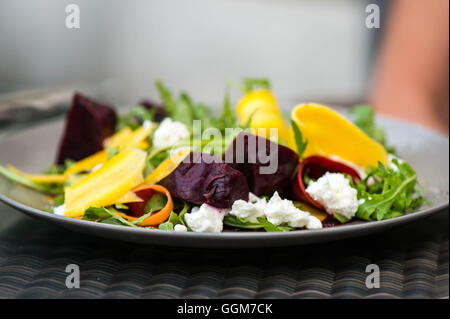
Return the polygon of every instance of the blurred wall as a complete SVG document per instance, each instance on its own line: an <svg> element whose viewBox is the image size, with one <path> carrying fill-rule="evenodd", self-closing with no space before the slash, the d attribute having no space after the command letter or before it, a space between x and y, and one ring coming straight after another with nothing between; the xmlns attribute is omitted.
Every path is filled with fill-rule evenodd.
<svg viewBox="0 0 450 319"><path fill-rule="evenodd" d="M345 102L363 99L368 81L370 30L365 28L365 2L358 0L170 0L142 1L96 0L55 1L51 0L1 0L0 8L0 92L73 83L88 84L100 94L117 103L133 104L143 96L155 96L153 81L159 78L175 89L185 89L196 98L207 103L219 104L222 99L226 77L237 79L246 76L265 76L271 78L276 94L283 99ZM79 4L81 13L81 29L65 29L65 6L70 3Z"/></svg>

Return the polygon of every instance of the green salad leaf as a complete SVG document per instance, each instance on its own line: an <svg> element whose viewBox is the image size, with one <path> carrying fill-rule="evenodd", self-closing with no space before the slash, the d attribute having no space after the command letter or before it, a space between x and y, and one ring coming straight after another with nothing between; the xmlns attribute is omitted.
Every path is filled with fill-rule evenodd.
<svg viewBox="0 0 450 319"><path fill-rule="evenodd" d="M240 82L242 83L238 83L232 80L228 79L227 80L228 83L235 88L243 93L248 93L258 88L270 90L271 88L271 84L269 79L265 78L245 78Z"/></svg>
<svg viewBox="0 0 450 319"><path fill-rule="evenodd" d="M136 225L137 224L142 222L146 219L152 215L153 211L154 210L150 210L149 212L145 214L133 221L132 220L132 224Z"/></svg>
<svg viewBox="0 0 450 319"><path fill-rule="evenodd" d="M395 148L388 146L387 143L386 135L383 129L377 126L375 122L375 111L371 106L363 104L359 104L352 107L349 112L353 119L354 124L357 126L370 137L384 146L386 150L390 153L395 154Z"/></svg>
<svg viewBox="0 0 450 319"><path fill-rule="evenodd" d="M153 121L155 113L155 109L148 109L142 106L135 106L127 113L123 115L119 116L119 120L117 126L117 131L118 131L126 127L128 127L134 130L140 126L141 126L143 122L148 121Z"/></svg>
<svg viewBox="0 0 450 319"><path fill-rule="evenodd" d="M156 193L150 198L145 206L144 210L145 212L152 211L158 211L165 207L167 203L167 198L165 195L158 193Z"/></svg>
<svg viewBox="0 0 450 319"><path fill-rule="evenodd" d="M175 98L170 89L163 84L162 81L157 81L156 86L165 109L168 115L172 120L180 122L186 125L192 134L192 125L194 120L200 120L202 125L202 131L209 127L213 126L214 120L210 113L210 107L207 106L201 103L194 102L187 92L181 92L177 98Z"/></svg>
<svg viewBox="0 0 450 319"><path fill-rule="evenodd" d="M120 225L134 227L139 227L128 221L122 217L115 214L108 209L104 207L89 207L85 212L82 218L83 220L94 221L104 223Z"/></svg>
<svg viewBox="0 0 450 319"><path fill-rule="evenodd" d="M284 232L293 230L294 228L287 226L277 226L271 223L266 219L261 217L258 217L257 219L260 224L262 224L262 225L266 231L267 232Z"/></svg>
<svg viewBox="0 0 450 319"><path fill-rule="evenodd" d="M21 175L16 173L1 165L0 166L0 175L4 176L10 180L17 183L28 187L35 190L43 192L48 194L55 195L63 194L64 190L64 185L59 183L45 184L37 183L30 180Z"/></svg>
<svg viewBox="0 0 450 319"><path fill-rule="evenodd" d="M381 220L400 216L409 211L413 211L418 207L427 201L422 196L421 192L416 188L417 184L417 174L407 162L393 159L393 163L398 169L388 168L379 162L378 167L369 167L367 173L367 177L359 182L356 186L358 193L358 199L363 199L363 203L359 205L356 216L364 220Z"/></svg>
<svg viewBox="0 0 450 319"><path fill-rule="evenodd" d="M228 215L224 217L223 223L228 226L233 227L245 229L259 229L264 227L261 223L256 223L248 221L242 218L231 215Z"/></svg>
<svg viewBox="0 0 450 319"><path fill-rule="evenodd" d="M302 156L308 144L308 141L306 140L307 139L303 140L303 136L301 130L300 130L295 122L296 121L291 120L291 124L293 129L295 141L296 143L297 151L299 158L302 158Z"/></svg>

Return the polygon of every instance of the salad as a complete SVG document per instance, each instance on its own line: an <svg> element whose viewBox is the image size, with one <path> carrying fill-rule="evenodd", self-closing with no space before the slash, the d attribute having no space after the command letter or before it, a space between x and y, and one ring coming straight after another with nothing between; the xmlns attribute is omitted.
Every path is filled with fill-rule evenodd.
<svg viewBox="0 0 450 319"><path fill-rule="evenodd" d="M126 114L118 115L112 106L76 93L66 119L55 162L41 174L26 173L10 165L0 167L0 173L12 181L46 194L49 199L48 206L42 208L47 212L71 218L130 227L181 232L221 232L225 230L238 230L277 232L334 227L357 220L374 221L398 217L415 210L426 202L418 184L416 172L405 160L396 156L395 149L387 146L385 134L375 123L373 109L366 105L357 105L350 110L351 121L326 106L314 103L299 104L292 109L289 122L283 115L266 79L245 79L236 87L243 93L235 107L231 106L228 88L223 103L221 115L213 116L209 106L194 101L185 91L175 96L160 80L156 82L161 102L146 99L141 101Z"/></svg>

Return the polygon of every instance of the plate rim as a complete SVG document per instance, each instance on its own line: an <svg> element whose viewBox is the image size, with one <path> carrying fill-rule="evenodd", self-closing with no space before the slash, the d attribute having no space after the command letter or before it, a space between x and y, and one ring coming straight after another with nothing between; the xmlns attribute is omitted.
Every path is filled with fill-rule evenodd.
<svg viewBox="0 0 450 319"><path fill-rule="evenodd" d="M90 221L61 216L43 211L23 204L13 200L0 193L0 200L6 204L21 211L32 217L42 217L44 220L59 224L71 224L71 226L80 226L85 228L98 229L114 232L119 231L123 233L139 234L157 234L161 237L165 237L183 239L207 239L216 241L221 240L233 239L246 240L271 239L275 238L279 240L298 239L302 237L315 237L322 233L325 237L330 234L337 236L350 233L351 237L356 230L369 231L376 231L380 228L388 228L388 226L395 226L400 225L435 214L446 209L449 205L449 200L438 205L419 211L405 214L405 215L390 219L378 221L371 221L367 222L363 221L352 224L343 225L315 230L309 230L305 229L286 232L262 232L238 231L215 233L177 232L154 229L148 229L127 227L119 225L97 223ZM299 236L301 234L305 235Z"/></svg>

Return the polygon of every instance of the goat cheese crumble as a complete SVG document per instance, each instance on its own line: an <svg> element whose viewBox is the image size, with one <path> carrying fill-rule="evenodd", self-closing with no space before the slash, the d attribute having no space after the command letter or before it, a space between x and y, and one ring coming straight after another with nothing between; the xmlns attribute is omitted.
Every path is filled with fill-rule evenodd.
<svg viewBox="0 0 450 319"><path fill-rule="evenodd" d="M172 119L167 117L161 122L159 126L155 131L153 135L153 145L160 148L163 148L172 146L181 140L189 137L189 132L187 128L182 122L172 121Z"/></svg>
<svg viewBox="0 0 450 319"><path fill-rule="evenodd" d="M278 192L275 192L267 204L264 209L264 213L268 221L275 225L287 225L296 228L306 227L308 229L318 229L322 228L322 224L319 219L314 216L312 216L307 212L301 210L294 206L293 202L287 199L283 199L279 196Z"/></svg>
<svg viewBox="0 0 450 319"><path fill-rule="evenodd" d="M264 199L259 198L255 195L251 193L249 195L249 201L239 200L235 201L229 214L246 220L252 222L258 222L257 217L266 217L269 222L275 225L287 225L296 228L306 227L308 229L318 229L322 228L322 224L319 219L295 207L292 201L286 199L282 199L276 191L268 202Z"/></svg>
<svg viewBox="0 0 450 319"><path fill-rule="evenodd" d="M187 232L187 227L181 224L176 224L174 227L174 231L177 232Z"/></svg>
<svg viewBox="0 0 450 319"><path fill-rule="evenodd" d="M199 207L192 208L191 213L187 213L183 216L186 223L192 231L197 232L222 232L223 228L223 219L226 213L226 210L220 209L207 204L203 204Z"/></svg>
<svg viewBox="0 0 450 319"><path fill-rule="evenodd" d="M367 176L366 172L364 168L354 163L343 159L336 155L331 155L330 158L332 160L339 162L348 166L354 169L359 175L361 179L363 179Z"/></svg>
<svg viewBox="0 0 450 319"><path fill-rule="evenodd" d="M321 204L330 213L336 213L350 220L356 213L359 205L357 197L357 190L351 187L349 181L344 174L338 173L327 173L321 177L316 181L311 181L306 189L306 191L313 199Z"/></svg>
<svg viewBox="0 0 450 319"><path fill-rule="evenodd" d="M388 160L387 167L392 169L396 172L398 172L399 168L398 169L397 163L396 165L393 161L395 158L398 162L400 164L404 161L392 154L388 154Z"/></svg>
<svg viewBox="0 0 450 319"><path fill-rule="evenodd" d="M65 204L61 204L63 205L58 206L54 208L53 207L53 212L55 215L64 216L65 216Z"/></svg>
<svg viewBox="0 0 450 319"><path fill-rule="evenodd" d="M252 193L249 193L249 202L242 200L238 200L233 203L232 208L229 214L247 220L247 221L257 223L257 217L264 217L264 209L267 203L265 199L261 199Z"/></svg>

